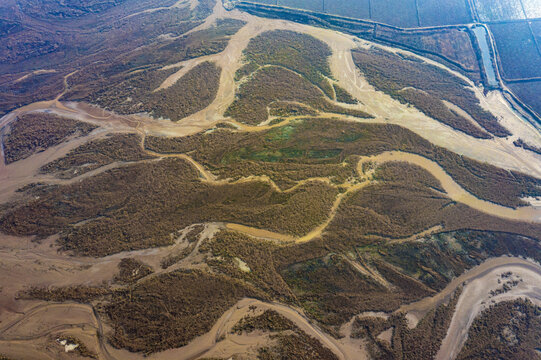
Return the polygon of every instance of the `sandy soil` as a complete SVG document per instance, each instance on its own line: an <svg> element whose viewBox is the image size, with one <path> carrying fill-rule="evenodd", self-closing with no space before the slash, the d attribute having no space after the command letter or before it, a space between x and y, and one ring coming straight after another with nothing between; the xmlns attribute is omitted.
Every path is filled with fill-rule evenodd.
<svg viewBox="0 0 541 360"><path fill-rule="evenodd" d="M35 103L16 110L0 119L0 128L14 119L17 114L32 111L48 111L102 126L87 137L73 139L29 158L7 166L0 161L0 203L12 198L15 189L36 179L37 168L61 156L82 143L112 132L132 132L168 136L186 136L206 129L223 120L231 122L244 131L259 131L278 125L253 127L239 124L222 116L234 99L236 87L233 76L242 63L242 51L253 37L267 30L286 29L308 33L326 42L332 47L331 70L338 83L363 103L356 107L375 115L375 120L348 119L355 121L399 124L419 134L435 144L478 160L541 177L541 157L512 145L512 141L519 137L534 145L541 146L541 134L513 111L500 93L492 92L485 97L480 89L475 90L483 105L496 113L514 134L508 139L484 140L475 139L438 122L413 109L402 105L372 88L354 66L350 50L358 46L378 46L344 34L285 21L259 18L237 11L225 12L219 0L213 15L193 31L209 27L218 17L231 17L247 21L247 25L232 37L229 46L220 54L174 65L184 67L162 86L172 85L191 67L208 60L216 62L222 69L218 96L209 107L176 123L140 115L121 116L83 103L62 103L57 100ZM121 258L131 256L148 263L159 273L165 271L159 267L161 258L182 246L180 242L169 247L122 253L100 259L81 258L57 253L54 236L38 244L27 238L15 238L0 234L0 347L7 355L32 359L58 359L60 353L48 352L50 334L67 331L81 338L104 359L142 359L141 355L108 348L97 340L96 331L103 331L101 323L91 316L92 308L70 304L42 306L42 302L14 300L14 295L26 286L61 286L77 284L96 285L111 279ZM230 356L238 352L249 353L268 340L265 334L233 336L228 330L249 311L249 305L255 305L260 309L272 308L291 319L307 333L319 339L342 359L358 359L368 356L360 349L362 342L345 336L341 341L332 338L310 323L301 311L278 304L267 304L246 298L225 313L211 331L187 346L153 355L151 359L191 359L201 356ZM539 209L523 208L517 211L481 201L457 186L447 174L426 159L396 152L382 155L377 161L406 160L425 167L441 181L450 197L486 212L505 217L539 221ZM464 280L485 279L485 273L513 269L530 284L533 279L539 284L538 271L523 270L529 262L514 258L497 258L486 262L455 280L438 295L403 307L413 321L437 304L447 299ZM481 284L483 291L479 295L471 285L470 299L461 300L452 328L442 347L442 355L464 341L464 335L456 330L464 319L473 319L489 289ZM298 241L307 241L320 235L332 218L344 194L335 201L328 221ZM214 175L186 156L179 156L191 162L201 174L203 181L216 181ZM510 296L538 296L538 287L516 289ZM257 236L284 239L281 234L270 234L259 229L248 228L242 231ZM177 266L196 267L199 260L193 255ZM225 224L211 224L205 229L206 236L210 236ZM180 0L172 7L195 5L194 0ZM348 192L357 190L370 182L349 186ZM241 229L239 225L227 224L229 228ZM371 269L360 266L365 273ZM254 177L240 181L254 181ZM33 336L31 341L24 336ZM262 177L256 180L268 181Z"/></svg>
<svg viewBox="0 0 541 360"><path fill-rule="evenodd" d="M539 266L531 261L522 259L517 257L503 256L504 257L493 258L489 259L477 266L467 271L460 276L452 280L444 289L434 296L425 298L416 302L401 306L397 311L407 313L410 327L415 327L418 321L429 311L440 304L448 302L455 290L465 282L469 282L477 278L484 278L485 275L496 269L501 272L505 272L507 268L518 267L524 267L528 268L532 266L537 269ZM487 292L491 290L489 288Z"/></svg>
<svg viewBox="0 0 541 360"><path fill-rule="evenodd" d="M470 278L464 287L457 304L456 309L446 336L437 355L435 360L444 360L456 358L467 339L467 334L472 323L479 313L492 304L519 298L528 298L541 307L541 267L538 263L524 261L518 262L514 259L508 258L509 263L490 268ZM494 296L490 296L490 291L500 289L504 280L499 276L505 272L513 272L512 278L521 281L518 285L507 292ZM498 283L499 278L502 283Z"/></svg>

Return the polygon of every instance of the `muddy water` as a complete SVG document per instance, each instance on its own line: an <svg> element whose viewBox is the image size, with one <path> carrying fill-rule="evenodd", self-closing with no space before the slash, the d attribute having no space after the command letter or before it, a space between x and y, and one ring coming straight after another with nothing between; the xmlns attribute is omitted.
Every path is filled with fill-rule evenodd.
<svg viewBox="0 0 541 360"><path fill-rule="evenodd" d="M479 26L472 29L481 50L481 54L483 65L484 71L487 77L489 85L493 86L497 86L498 84L495 73L488 42L487 39L488 36L486 28L482 26Z"/></svg>
<svg viewBox="0 0 541 360"><path fill-rule="evenodd" d="M457 202L465 204L475 209L485 213L503 218L533 222L541 222L541 208L537 207L523 207L515 209L506 207L480 199L465 190L458 184L435 162L419 155L394 151L396 152L387 152L371 157L363 157L360 161L358 166L359 172L363 163L368 162L382 163L390 161L402 161L417 165L430 172L434 177L440 181L448 197Z"/></svg>

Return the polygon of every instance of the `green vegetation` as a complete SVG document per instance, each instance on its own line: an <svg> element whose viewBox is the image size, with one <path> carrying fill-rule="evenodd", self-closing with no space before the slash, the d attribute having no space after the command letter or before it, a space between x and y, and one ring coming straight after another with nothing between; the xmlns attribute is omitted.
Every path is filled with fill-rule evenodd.
<svg viewBox="0 0 541 360"><path fill-rule="evenodd" d="M18 117L14 122L9 125L9 131L3 135L3 140L4 154L6 165L26 158L37 152L43 151L50 147L57 145L67 140L71 137L86 136L97 127L84 122L60 117L52 114L42 113L33 113Z"/></svg>
<svg viewBox="0 0 541 360"><path fill-rule="evenodd" d="M465 111L486 130L496 136L503 137L510 135L508 131L500 125L496 117L482 108L474 92L468 88L468 83L444 70L435 66L416 61L410 61L392 53L374 48L364 49L359 48L352 52L355 63L361 70L369 82L377 89L404 103L409 102L402 93L402 89L411 87L424 92L431 96L430 101L425 104L426 96L416 99L415 106L425 113L436 115L440 113L430 109L434 108L434 102L445 100L459 107ZM460 117L456 117L451 124L446 116L437 119L451 126L461 126L456 128L473 136L480 136L477 129L473 130L472 126L466 118L459 122ZM410 101L413 94L410 93Z"/></svg>
<svg viewBox="0 0 541 360"><path fill-rule="evenodd" d="M539 358L539 345L541 341L541 307L534 305L530 300L518 299L497 304L485 310L475 319L468 333L468 339L458 355L457 360L488 358L521 359L532 359Z"/></svg>
<svg viewBox="0 0 541 360"><path fill-rule="evenodd" d="M131 258L123 258L118 265L119 271L114 277L114 281L118 283L125 284L131 284L135 283L139 280L153 273L153 271L151 267L139 260Z"/></svg>
<svg viewBox="0 0 541 360"><path fill-rule="evenodd" d="M334 360L338 358L327 348L322 345L320 341L308 335L292 322L273 310L266 310L262 314L255 316L246 316L237 323L233 329L234 332L241 333L246 332L250 333L256 330L260 330L272 333L271 339L277 340L277 344L270 347L263 347L259 349L258 359L265 360L294 359L303 359Z"/></svg>
<svg viewBox="0 0 541 360"><path fill-rule="evenodd" d="M168 153L190 153L192 157L223 178L235 178L252 175L268 175L280 185L288 186L296 181L310 177L331 176L336 183L341 183L353 175L354 168L340 165L345 161L352 165L354 155L374 155L386 151L398 150L418 154L436 162L459 184L477 197L510 207L527 205L521 198L541 195L539 187L541 180L516 172L510 172L485 163L475 161L434 145L408 130L395 125L365 124L329 119L306 119L292 122L286 125L261 132L241 133L226 131L218 131L208 134L202 133L183 138L148 137L145 146L157 152Z"/></svg>
<svg viewBox="0 0 541 360"><path fill-rule="evenodd" d="M53 161L40 168L41 173L55 173L57 177L64 178L71 178L82 175L87 172L115 162L131 162L140 161L153 158L146 154L141 147L141 137L135 134L108 134L107 137L84 144L71 151L65 156L59 159Z"/></svg>

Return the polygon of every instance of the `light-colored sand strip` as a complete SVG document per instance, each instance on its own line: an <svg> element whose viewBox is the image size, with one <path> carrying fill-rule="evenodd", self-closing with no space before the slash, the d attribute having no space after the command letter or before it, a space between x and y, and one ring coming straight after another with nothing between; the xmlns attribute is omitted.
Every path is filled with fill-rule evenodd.
<svg viewBox="0 0 541 360"><path fill-rule="evenodd" d="M428 229L413 235L406 238L394 239L388 242L393 243L401 243L410 242L425 238L426 237L439 232L444 229L442 225L437 225Z"/></svg>
<svg viewBox="0 0 541 360"><path fill-rule="evenodd" d="M47 70L42 69L40 70L36 70L32 72L21 77L14 81L14 83L17 83L22 81L32 76L50 73L54 73L58 70L51 69Z"/></svg>
<svg viewBox="0 0 541 360"><path fill-rule="evenodd" d="M296 240L297 243L302 243L310 241L320 236L334 218L341 203L348 195L352 193L360 190L370 184L370 182L366 181L361 183L353 185L347 188L346 192L339 194L336 198L331 208L329 216L326 221L314 229L304 236L301 237Z"/></svg>
<svg viewBox="0 0 541 360"><path fill-rule="evenodd" d="M450 326L435 360L450 360L456 358L467 339L468 332L472 323L481 312L492 304L522 298L528 298L536 304L541 306L541 266L536 263L514 258L507 258L508 263L493 267L470 279L464 287L457 304ZM490 296L490 291L502 288L505 279L501 280L500 275L505 272L512 272L513 279L520 279L519 284L508 291L495 296ZM502 283L498 283L499 278Z"/></svg>
<svg viewBox="0 0 541 360"><path fill-rule="evenodd" d="M151 13L164 10L167 10L189 6L191 10L193 10L197 4L197 0L178 0L176 3L170 6L166 7L160 7L148 9L135 13L129 15L124 17L123 19L127 19L136 16L143 14Z"/></svg>
<svg viewBox="0 0 541 360"><path fill-rule="evenodd" d="M476 210L492 215L508 219L535 222L541 222L541 208L528 206L515 209L502 206L494 203L479 199L464 189L458 184L435 162L424 157L414 154L395 151L391 152L387 152L374 156L361 158L358 165L359 172L361 172L362 164L368 162L372 162L380 164L391 161L399 161L411 163L421 167L430 172L436 179L440 181L443 188L449 197L453 200L467 205Z"/></svg>
<svg viewBox="0 0 541 360"><path fill-rule="evenodd" d="M311 324L307 317L304 316L301 311L278 303L266 303L253 299L243 299L226 312L222 316L208 333L195 339L189 344L181 348L169 350L149 356L149 360L167 360L171 359L180 360L188 360L219 355L229 357L233 356L239 350L246 350L242 347L238 347L234 342L228 341L232 327L246 315L250 313L250 306L255 306L259 309L264 310L270 309L276 311L283 316L294 322L301 330L320 341L323 345L331 350L340 360L352 360L363 359L367 357L361 348L351 348L344 342L339 341L328 335L321 330L315 325ZM228 343L227 346L220 346L221 339ZM220 352L216 352L217 347Z"/></svg>
<svg viewBox="0 0 541 360"><path fill-rule="evenodd" d="M244 234L252 236L257 238L269 240L273 241L288 242L292 242L296 239L292 236L278 233L256 228L238 224L229 223L225 225L227 229L237 231Z"/></svg>

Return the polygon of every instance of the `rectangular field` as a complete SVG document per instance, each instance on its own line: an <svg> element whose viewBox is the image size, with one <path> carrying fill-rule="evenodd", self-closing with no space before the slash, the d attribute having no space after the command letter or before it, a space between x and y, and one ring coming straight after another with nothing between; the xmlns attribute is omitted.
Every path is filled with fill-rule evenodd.
<svg viewBox="0 0 541 360"><path fill-rule="evenodd" d="M520 22L493 24L490 25L490 29L493 33L503 69L503 75L505 79L522 79L536 77L541 77L541 55L537 47L529 27L528 22Z"/></svg>
<svg viewBox="0 0 541 360"><path fill-rule="evenodd" d="M407 31L407 32L379 26L375 34L377 39L399 44L414 49L425 52L436 54L454 63L457 63L467 71L479 71L478 62L477 57L470 38L467 32L462 31L455 29L447 29L423 31Z"/></svg>
<svg viewBox="0 0 541 360"><path fill-rule="evenodd" d="M277 0L249 0L252 2L267 5L277 5Z"/></svg>
<svg viewBox="0 0 541 360"><path fill-rule="evenodd" d="M395 26L409 28L414 27L418 27L418 21L416 5L416 0L378 0L371 2L372 10L372 20Z"/></svg>
<svg viewBox="0 0 541 360"><path fill-rule="evenodd" d="M312 11L319 12L323 12L323 0L278 0L278 5L283 6L299 9L309 10Z"/></svg>
<svg viewBox="0 0 541 360"><path fill-rule="evenodd" d="M511 20L525 19L525 15L520 0L473 0L475 6L481 21L484 22L493 22ZM537 0L533 1L539 4Z"/></svg>
<svg viewBox="0 0 541 360"><path fill-rule="evenodd" d="M536 43L536 45L539 51L541 52L541 20L535 20L537 21L532 21L530 24Z"/></svg>
<svg viewBox="0 0 541 360"><path fill-rule="evenodd" d="M448 0L444 1L436 0L418 0L418 7L420 22L420 26L435 26L455 24L466 24L472 22L471 14L468 6L466 0Z"/></svg>
<svg viewBox="0 0 541 360"><path fill-rule="evenodd" d="M541 5L539 1L537 0L522 0L522 4L523 4L526 15L529 19L537 18L541 18Z"/></svg>
<svg viewBox="0 0 541 360"><path fill-rule="evenodd" d="M523 102L527 105L531 107L537 114L541 116L541 81L531 81L533 82L513 83L508 85L516 96Z"/></svg>
<svg viewBox="0 0 541 360"><path fill-rule="evenodd" d="M361 19L370 19L370 0L357 0L353 1L337 0L325 0L325 12L330 14L354 18Z"/></svg>

